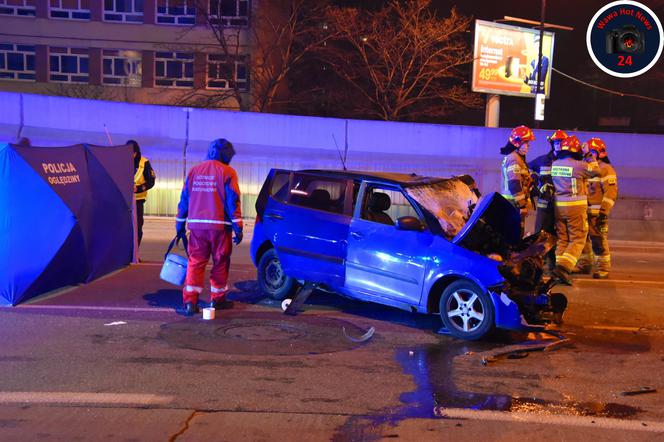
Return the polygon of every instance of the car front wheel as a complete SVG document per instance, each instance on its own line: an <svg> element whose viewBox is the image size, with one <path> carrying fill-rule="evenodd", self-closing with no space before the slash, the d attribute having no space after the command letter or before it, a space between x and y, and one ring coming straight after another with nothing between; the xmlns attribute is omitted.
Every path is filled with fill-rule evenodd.
<svg viewBox="0 0 664 442"><path fill-rule="evenodd" d="M259 260L258 269L258 284L261 291L270 298L276 300L282 300L291 294L294 290L296 286L296 282L293 278L286 276L283 272L276 250L273 248L265 252Z"/></svg>
<svg viewBox="0 0 664 442"><path fill-rule="evenodd" d="M467 340L477 340L487 335L494 328L494 307L489 295L472 282L467 280L459 280L452 283L444 290L440 300L439 311L443 324L453 336Z"/></svg>

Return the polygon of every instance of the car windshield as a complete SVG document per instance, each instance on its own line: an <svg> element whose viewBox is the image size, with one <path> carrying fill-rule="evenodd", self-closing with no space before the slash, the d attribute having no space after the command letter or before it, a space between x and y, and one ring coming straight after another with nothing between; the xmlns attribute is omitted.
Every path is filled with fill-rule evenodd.
<svg viewBox="0 0 664 442"><path fill-rule="evenodd" d="M460 231L469 219L478 200L479 193L472 178L465 176L441 180L433 183L406 187L406 192L437 219L446 238L451 239Z"/></svg>

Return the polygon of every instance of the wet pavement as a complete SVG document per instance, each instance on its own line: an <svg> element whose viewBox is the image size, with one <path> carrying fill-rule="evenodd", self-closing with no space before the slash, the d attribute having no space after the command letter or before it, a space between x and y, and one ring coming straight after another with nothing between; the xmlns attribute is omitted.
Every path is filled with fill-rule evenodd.
<svg viewBox="0 0 664 442"><path fill-rule="evenodd" d="M158 279L160 253L168 237L148 225L142 263L84 286L56 292L20 308L0 309L0 440L276 440L443 440L463 437L494 440L530 439L547 440L664 440L664 286L664 258L655 244L645 248L623 242L614 259L613 281L594 281L584 276L565 292L571 303L560 333L572 341L548 351L541 348L557 339L549 335L498 333L482 342L466 342L437 334L440 319L349 300L321 292L314 293L299 316L283 316L278 302L263 299L256 291L255 276L245 243L235 250L232 273L234 308L217 312L214 322L178 315L179 291ZM371 339L361 344L347 337L359 337L372 327L377 330Z"/></svg>

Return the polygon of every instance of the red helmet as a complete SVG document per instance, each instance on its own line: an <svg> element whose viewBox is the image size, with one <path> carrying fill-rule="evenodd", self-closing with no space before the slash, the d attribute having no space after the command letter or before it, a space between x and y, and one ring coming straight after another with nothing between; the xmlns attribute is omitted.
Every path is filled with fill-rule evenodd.
<svg viewBox="0 0 664 442"><path fill-rule="evenodd" d="M533 131L529 128L523 125L517 127L512 130L509 138L509 142L515 146L520 147L524 143L530 141L534 141L535 137Z"/></svg>
<svg viewBox="0 0 664 442"><path fill-rule="evenodd" d="M593 150L597 152L597 156L600 158L604 158L607 156L606 147L605 143L599 138L594 137L588 140L587 144L589 150Z"/></svg>
<svg viewBox="0 0 664 442"><path fill-rule="evenodd" d="M573 153L579 153L583 150L580 142L576 136L572 135L564 139L561 144L561 151L567 151Z"/></svg>
<svg viewBox="0 0 664 442"><path fill-rule="evenodd" d="M568 134L562 130L558 129L551 135L547 137L547 140L551 142L559 140L561 141L568 137Z"/></svg>

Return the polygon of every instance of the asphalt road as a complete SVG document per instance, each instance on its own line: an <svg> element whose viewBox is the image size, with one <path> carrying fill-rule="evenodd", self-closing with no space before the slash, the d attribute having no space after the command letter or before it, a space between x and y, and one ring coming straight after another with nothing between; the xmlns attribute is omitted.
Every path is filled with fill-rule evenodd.
<svg viewBox="0 0 664 442"><path fill-rule="evenodd" d="M278 303L264 300L255 290L255 272L248 258L248 239L234 251L232 273L234 308L220 313L215 321L183 318L173 310L181 303L179 290L158 279L161 260L173 223L148 220L140 263L84 286L57 291L21 307L0 309L0 441L61 440L157 440L393 440L579 440L664 441L664 244L615 241L613 278L602 282L579 276L574 287L563 289L571 301L562 331L572 342L553 351L531 351L524 357L491 357L510 350L554 342L550 336L499 334L484 342L470 343L437 334L438 319L318 293L311 297L305 312L293 318L282 316ZM376 334L366 343L354 343L343 334L356 338L373 326Z"/></svg>

